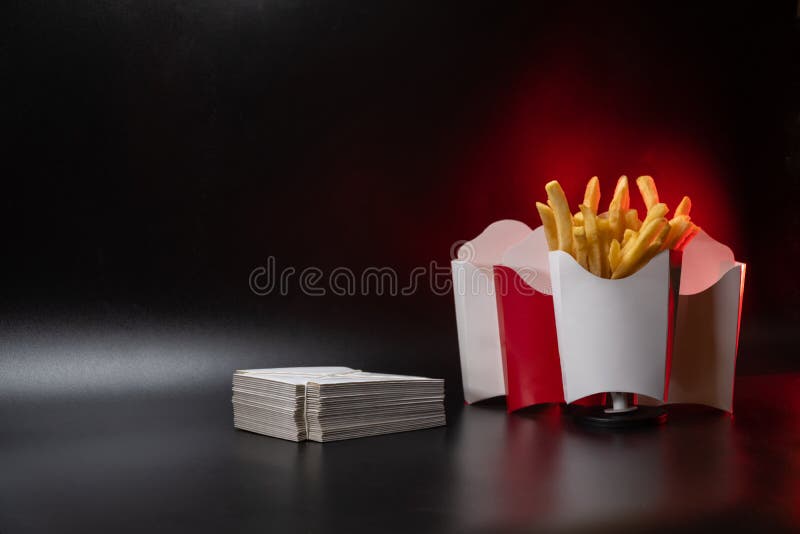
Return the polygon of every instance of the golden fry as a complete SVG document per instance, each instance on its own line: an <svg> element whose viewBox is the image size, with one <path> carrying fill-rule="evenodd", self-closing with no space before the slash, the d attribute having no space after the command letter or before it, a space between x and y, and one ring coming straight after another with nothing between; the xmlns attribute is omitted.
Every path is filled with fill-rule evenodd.
<svg viewBox="0 0 800 534"><path fill-rule="evenodd" d="M586 186L583 204L590 208L596 215L598 212L600 197L601 197L599 180L597 176L594 176L588 181Z"/></svg>
<svg viewBox="0 0 800 534"><path fill-rule="evenodd" d="M684 215L688 217L692 206L690 197L684 196L683 198L676 208L674 213L675 217Z"/></svg>
<svg viewBox="0 0 800 534"><path fill-rule="evenodd" d="M654 181L651 176L640 176L636 181L642 197L648 210L655 205L659 203L659 195Z"/></svg>
<svg viewBox="0 0 800 534"><path fill-rule="evenodd" d="M613 239L610 244L608 257L610 266L612 272L616 269L619 264L621 260L621 246L619 240Z"/></svg>
<svg viewBox="0 0 800 534"><path fill-rule="evenodd" d="M656 245L660 250L667 236L670 229L669 222L666 226L662 226L661 230L656 237L651 243L651 246Z"/></svg>
<svg viewBox="0 0 800 534"><path fill-rule="evenodd" d="M625 210L630 209L630 201L629 184L627 176L621 175L617 182L612 200L612 204L614 199L618 199L618 205L620 210Z"/></svg>
<svg viewBox="0 0 800 534"><path fill-rule="evenodd" d="M588 249L585 231L585 228L581 226L577 226L573 228L573 232L575 251L575 258L578 263L587 270L589 270L588 257Z"/></svg>
<svg viewBox="0 0 800 534"><path fill-rule="evenodd" d="M589 271L598 276L602 276L602 265L601 252L598 233L598 226L597 217L588 206L581 204L579 207L583 215L586 239L588 246L588 255Z"/></svg>
<svg viewBox="0 0 800 534"><path fill-rule="evenodd" d="M549 250L558 250L558 238L553 210L548 206L540 202L536 202L536 207L539 213L543 226Z"/></svg>
<svg viewBox="0 0 800 534"><path fill-rule="evenodd" d="M609 278L612 272L608 258L608 251L611 239L610 232L610 224L608 218L597 217L598 238L600 247L601 261L601 269L602 277Z"/></svg>
<svg viewBox="0 0 800 534"><path fill-rule="evenodd" d="M623 239L621 243L622 250L623 254L627 249L629 245L633 242L638 235L637 231L630 229L626 229L624 233Z"/></svg>
<svg viewBox="0 0 800 534"><path fill-rule="evenodd" d="M669 211L665 203L657 203L648 209L648 211L644 221L642 222L642 226L646 225L649 222L666 216L667 212Z"/></svg>
<svg viewBox="0 0 800 534"><path fill-rule="evenodd" d="M646 253L650 244L658 237L662 236L663 231L669 232L669 223L664 217L647 222L642 228L636 238L624 253L619 264L612 274L612 279L618 279L632 274L634 270Z"/></svg>
<svg viewBox="0 0 800 534"><path fill-rule="evenodd" d="M566 252L572 255L573 249L572 243L573 239L573 234L572 230L573 226L572 216L563 190L558 182L554 180L546 184L545 189L547 193L549 202L553 212L554 216L558 240L558 249Z"/></svg>
<svg viewBox="0 0 800 534"><path fill-rule="evenodd" d="M680 251L684 249L689 243L701 230L701 228L693 224L692 223L691 228L683 238L683 239L678 242L674 249Z"/></svg>
<svg viewBox="0 0 800 534"><path fill-rule="evenodd" d="M584 223L583 218L583 214L579 211L573 215L573 224L576 226L583 226Z"/></svg>
<svg viewBox="0 0 800 534"><path fill-rule="evenodd" d="M621 176L618 181L615 190L614 195L609 205L608 214L612 237L618 239L622 238L624 231L623 217L624 211L628 209L630 202L628 181L626 176Z"/></svg>
<svg viewBox="0 0 800 534"><path fill-rule="evenodd" d="M642 223L638 217L638 211L635 209L630 209L625 212L624 216L625 222L625 227L633 230L638 231L641 227Z"/></svg>
<svg viewBox="0 0 800 534"><path fill-rule="evenodd" d="M664 248L671 249L675 247L686 235L691 230L692 224L688 216L686 215L680 215L672 218L669 223L670 227L669 233L664 241Z"/></svg>
<svg viewBox="0 0 800 534"><path fill-rule="evenodd" d="M608 237L610 233L610 224L608 219L604 217L599 217L598 215L597 219L598 234L602 237Z"/></svg>
<svg viewBox="0 0 800 534"><path fill-rule="evenodd" d="M638 262L631 270L629 274L633 274L639 270L643 267L654 257L663 250L662 249L663 244L660 240L659 242L654 241L647 249L642 257Z"/></svg>
<svg viewBox="0 0 800 534"><path fill-rule="evenodd" d="M632 274L636 272L649 262L649 261L665 248L663 247L670 228L669 224L663 228L659 234L650 244L642 257L632 270L630 274Z"/></svg>

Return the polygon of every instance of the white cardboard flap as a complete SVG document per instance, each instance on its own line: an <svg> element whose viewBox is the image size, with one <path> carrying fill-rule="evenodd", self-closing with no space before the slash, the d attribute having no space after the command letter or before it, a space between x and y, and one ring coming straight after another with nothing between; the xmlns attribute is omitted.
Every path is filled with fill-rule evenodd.
<svg viewBox="0 0 800 534"><path fill-rule="evenodd" d="M668 403L695 403L708 405L729 412L733 411L734 380L745 271L744 264L737 264L732 268L728 269L717 282L703 291L687 295L681 294L678 299L668 398Z"/></svg>
<svg viewBox="0 0 800 534"><path fill-rule="evenodd" d="M715 240L702 230L686 247L683 252L680 288L680 295L689 295L699 293L711 287L721 279L726 273L741 264L735 261L733 252L730 248Z"/></svg>
<svg viewBox="0 0 800 534"><path fill-rule="evenodd" d="M542 294L551 295L552 291L550 278L549 251L543 226L539 226L531 232L523 239L509 248L504 254L500 263L515 270L523 281Z"/></svg>
<svg viewBox="0 0 800 534"><path fill-rule="evenodd" d="M492 266L499 263L507 249L530 234L532 230L525 224L515 220L501 220L491 224L480 234L475 238L463 244L459 249L457 255L457 260L469 262L475 265L486 266Z"/></svg>
<svg viewBox="0 0 800 534"><path fill-rule="evenodd" d="M467 262L452 261L455 303L463 386L465 401L469 403L505 394L505 384L493 276L491 268L479 267Z"/></svg>
<svg viewBox="0 0 800 534"><path fill-rule="evenodd" d="M497 311L493 265L499 263L506 249L532 233L530 228L522 222L511 220L502 220L489 225L479 236L461 246L458 252L458 258L451 263L464 397L468 403L506 394Z"/></svg>
<svg viewBox="0 0 800 534"><path fill-rule="evenodd" d="M619 280L604 279L591 274L576 262L573 257L562 251L549 252L550 272L565 400L569 403L596 393L609 392L627 392L640 394L663 400L665 391L666 356L668 344L670 275L669 251L662 252L635 274Z"/></svg>

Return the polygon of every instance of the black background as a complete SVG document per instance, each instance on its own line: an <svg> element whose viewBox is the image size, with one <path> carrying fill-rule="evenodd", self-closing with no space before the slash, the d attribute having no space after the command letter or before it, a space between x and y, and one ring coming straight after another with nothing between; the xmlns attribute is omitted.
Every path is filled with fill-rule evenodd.
<svg viewBox="0 0 800 534"><path fill-rule="evenodd" d="M65 531L116 524L115 510L131 511L137 498L165 518L174 516L163 495L219 480L220 473L187 476L217 444L264 461L264 446L291 465L308 466L281 442L194 431L202 423L230 431L230 373L238 368L325 364L444 377L451 409L462 401L452 296L437 296L425 287L410 296L306 296L293 284L288 295L255 296L247 284L251 271L274 257L279 268L392 267L405 277L415 266L448 265L452 243L473 237L494 220L511 217L536 226L533 202L542 199L544 182L558 177L573 199L590 175L600 175L607 195L618 174L653 174L671 206L686 192L694 199L693 219L749 263L737 374L747 375L798 370L797 335L800 136L797 5L793 2L713 3L424 2L196 1L28 1L7 3L0 21L2 163L0 345L0 424L9 448L0 523L45 527L74 518ZM226 480L241 499L218 518L247 517L249 494L235 477ZM415 434L397 440L376 462L389 461L402 442L426 451L429 439ZM165 480L156 458L181 465L181 474ZM87 502L93 498L109 505L101 519ZM178 437L169 431L182 422L190 431ZM210 491L198 507L220 502ZM371 447L355 444L358 454L371 455ZM523 432L539 432L509 418ZM162 490L150 495L151 477Z"/></svg>
<svg viewBox="0 0 800 534"><path fill-rule="evenodd" d="M279 268L391 267L403 276L433 260L446 267L453 242L473 237L494 219L513 218L537 225L532 205L547 180L558 177L573 196L592 173L602 176L607 193L617 175L652 173L673 205L685 191L695 198L695 220L749 263L740 371L793 367L783 356L793 344L798 295L798 83L796 6L791 2L685 5L512 3L304 2L33 2L15 2L2 23L4 164L2 201L4 312L10 350L3 354L5 391L35 392L59 385L60 377L32 380L52 367L74 374L74 387L105 381L125 369L142 377L165 372L162 384L177 384L188 374L222 385L237 366L330 363L444 376L458 396L457 348L451 299L423 289L411 296L305 297L294 284L287 295L254 296L247 283L250 272L274 256ZM197 349L199 332L230 348ZM179 359L157 341L162 334L182 346ZM145 360L137 347L149 334L153 340ZM747 349L752 340L768 356L757 356ZM110 332L111 340L98 341L97 330ZM32 347L37 334L48 350ZM130 345L112 340L131 334Z"/></svg>

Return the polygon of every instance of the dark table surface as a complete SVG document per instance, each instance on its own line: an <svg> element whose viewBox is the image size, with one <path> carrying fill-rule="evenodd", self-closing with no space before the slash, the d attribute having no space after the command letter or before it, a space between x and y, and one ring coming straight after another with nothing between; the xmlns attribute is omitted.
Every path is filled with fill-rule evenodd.
<svg viewBox="0 0 800 534"><path fill-rule="evenodd" d="M746 529L754 531L797 530L800 522L800 374L739 377L736 383L736 416L694 407L672 407L666 426L625 432L592 432L574 426L559 406L536 407L507 416L501 404L450 408L448 427L326 444L289 442L233 430L229 403L190 395L109 398L102 402L64 401L2 406L4 427L0 447L0 532L7 534L34 532L353 532L438 531L467 532L623 530L640 529L669 531L677 527Z"/></svg>

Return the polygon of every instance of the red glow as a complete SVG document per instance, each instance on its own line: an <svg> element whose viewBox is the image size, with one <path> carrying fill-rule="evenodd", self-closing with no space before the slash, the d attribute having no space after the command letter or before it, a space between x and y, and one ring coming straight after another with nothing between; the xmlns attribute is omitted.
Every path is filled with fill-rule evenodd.
<svg viewBox="0 0 800 534"><path fill-rule="evenodd" d="M540 224L532 203L545 198L544 184L558 178L576 211L587 180L595 174L600 177L602 191L601 210L606 207L618 177L623 174L629 177L632 187L632 205L643 216L644 208L635 186L635 178L645 174L654 176L662 200L673 210L685 194L693 200L692 220L715 238L736 250L738 231L724 173L726 163L705 135L694 131L700 126L680 123L662 114L648 113L647 95L588 85L569 67L558 66L537 72L519 82L510 97L497 109L478 150L474 150L459 204L476 217L482 217L483 226L499 218L517 218L534 227ZM665 90L658 98L669 98Z"/></svg>

